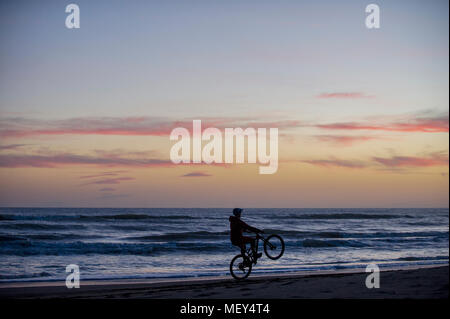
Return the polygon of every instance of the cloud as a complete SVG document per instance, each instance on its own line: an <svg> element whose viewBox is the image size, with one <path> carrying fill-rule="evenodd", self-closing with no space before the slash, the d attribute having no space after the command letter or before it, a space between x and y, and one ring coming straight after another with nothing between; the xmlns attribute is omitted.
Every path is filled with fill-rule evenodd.
<svg viewBox="0 0 450 319"><path fill-rule="evenodd" d="M440 152L436 152L430 153L424 156L402 156L380 157L373 157L363 162L362 161L346 160L333 158L325 159L301 160L300 162L309 164L321 167L325 167L329 168L333 167L350 168L357 168L359 169L372 167L378 170L383 170L400 173L409 173L409 168L423 168L437 166L449 166L449 161L448 154L444 151ZM382 165L383 168L377 168L377 165Z"/></svg>
<svg viewBox="0 0 450 319"><path fill-rule="evenodd" d="M324 99L353 99L368 98L372 98L375 96L368 95L364 93L360 92L332 92L328 93L324 93L317 95L317 98Z"/></svg>
<svg viewBox="0 0 450 319"><path fill-rule="evenodd" d="M332 144L336 144L340 146L349 146L355 143L359 142L363 142L372 140L377 139L376 137L366 136L354 136L334 135L316 135L315 138L320 141L325 142Z"/></svg>
<svg viewBox="0 0 450 319"><path fill-rule="evenodd" d="M29 145L27 144L10 144L8 145L0 145L0 151L3 150L8 150L15 149L25 146Z"/></svg>
<svg viewBox="0 0 450 319"><path fill-rule="evenodd" d="M119 194L105 193L100 196L96 198L99 199L111 199L126 198L132 196L129 194Z"/></svg>
<svg viewBox="0 0 450 319"><path fill-rule="evenodd" d="M104 188L102 188L98 191L104 192L108 192L115 191L116 189L108 187Z"/></svg>
<svg viewBox="0 0 450 319"><path fill-rule="evenodd" d="M93 155L82 155L71 153L53 153L48 149L45 154L38 152L35 154L0 154L0 167L14 168L25 167L50 168L54 168L66 166L81 165L88 165L97 167L110 168L114 167L135 168L162 167L171 167L176 165L193 166L200 167L205 165L209 165L227 167L231 164L221 163L214 163L210 164L200 163L186 163L174 164L171 160L154 158L140 157L128 157L129 154L135 155L136 152L127 153L123 153L123 156L112 155L107 152L103 153L103 156ZM103 172L98 174L81 176L84 179L100 177L113 176L126 171L114 171L110 172Z"/></svg>
<svg viewBox="0 0 450 319"><path fill-rule="evenodd" d="M319 124L315 126L320 129L337 130L358 130L379 131L402 132L425 132L429 133L444 132L449 132L449 123L448 112L447 114L434 117L420 117L407 120L388 123L369 123L347 122L324 124Z"/></svg>
<svg viewBox="0 0 450 319"><path fill-rule="evenodd" d="M129 171L120 170L122 171L118 171L104 172L98 174L92 175L90 175L80 176L81 179L85 179L94 178L110 176L116 176L122 173L125 173Z"/></svg>
<svg viewBox="0 0 450 319"><path fill-rule="evenodd" d="M183 177L208 177L213 175L207 174L209 173L199 172L193 172L180 176Z"/></svg>
<svg viewBox="0 0 450 319"><path fill-rule="evenodd" d="M90 165L108 167L166 167L174 165L170 160L156 159L146 159L117 157L99 157L84 155L80 155L69 153L61 153L63 154L47 155L0 155L0 167L16 168L19 167L44 167L49 168L72 165Z"/></svg>
<svg viewBox="0 0 450 319"><path fill-rule="evenodd" d="M331 167L353 168L354 168L358 169L367 167L367 165L359 161L348 160L344 160L332 158L333 159L319 160L304 160L300 161L300 162L309 164L317 166L330 168Z"/></svg>
<svg viewBox="0 0 450 319"><path fill-rule="evenodd" d="M186 127L189 131L192 127L192 119L186 119L182 121L176 121L168 119L152 117L128 117L124 118L116 117L98 117L72 118L61 120L41 120L16 117L17 118L4 118L0 119L0 137L7 138L16 138L45 135L115 135L136 136L162 136L169 135L172 130L177 127ZM300 122L292 120L262 121L256 122L257 119L241 118L228 118L198 117L202 122L202 127L216 127L221 129L227 127L276 127L280 129L284 129L299 126Z"/></svg>
<svg viewBox="0 0 450 319"><path fill-rule="evenodd" d="M112 150L94 150L95 153L100 156L113 157L122 157L125 153L127 157L136 157L145 158L154 157L158 155L160 155L160 153L154 150L142 151L132 151L121 149L116 149Z"/></svg>
<svg viewBox="0 0 450 319"><path fill-rule="evenodd" d="M14 118L0 119L0 137L20 137L44 135L65 135L69 134L86 135L151 135L158 136L168 134L171 130L172 123L166 120L158 118L142 117L115 118L113 117L93 117L89 118L73 118L61 120L42 120L22 118Z"/></svg>
<svg viewBox="0 0 450 319"><path fill-rule="evenodd" d="M124 181L128 181L135 180L135 178L129 177L116 177L114 178L107 178L99 180L89 182L81 184L82 186L86 185L90 185L97 184L95 185L114 184L119 184Z"/></svg>
<svg viewBox="0 0 450 319"><path fill-rule="evenodd" d="M420 167L443 166L449 166L449 160L448 156L441 152L435 152L423 157L403 156L394 156L387 158L377 157L373 157L374 161L382 165L390 168L413 167Z"/></svg>

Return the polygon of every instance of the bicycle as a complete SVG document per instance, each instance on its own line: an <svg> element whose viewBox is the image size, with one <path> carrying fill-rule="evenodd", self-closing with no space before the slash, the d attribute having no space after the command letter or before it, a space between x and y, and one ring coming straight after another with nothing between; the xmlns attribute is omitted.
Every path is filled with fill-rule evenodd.
<svg viewBox="0 0 450 319"><path fill-rule="evenodd" d="M250 246L245 252L244 255L242 253L235 256L232 260L230 264L230 272L233 278L237 280L241 280L245 279L250 275L253 265L256 264L257 260L258 259L253 256L253 252ZM255 255L257 254L258 248L259 238L264 242L264 250L265 254L269 259L276 260L280 258L283 255L285 248L284 240L279 235L273 234L265 238L261 234L256 234Z"/></svg>

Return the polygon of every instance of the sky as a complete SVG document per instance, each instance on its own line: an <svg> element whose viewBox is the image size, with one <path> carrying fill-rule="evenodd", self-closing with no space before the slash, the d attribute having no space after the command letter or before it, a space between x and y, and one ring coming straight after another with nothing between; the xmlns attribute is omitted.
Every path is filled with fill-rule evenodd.
<svg viewBox="0 0 450 319"><path fill-rule="evenodd" d="M376 1L380 8L380 29L368 29L365 25L367 1L99 1L74 1L80 8L80 29L65 28L67 1L1 1L0 9L0 206L85 207L448 207L449 203L449 124L449 66L448 1ZM277 127L279 131L279 170L273 175L258 175L258 164L209 165L203 164L174 165L168 156L172 145L168 135L175 126L191 129L193 119L201 119L204 127Z"/></svg>

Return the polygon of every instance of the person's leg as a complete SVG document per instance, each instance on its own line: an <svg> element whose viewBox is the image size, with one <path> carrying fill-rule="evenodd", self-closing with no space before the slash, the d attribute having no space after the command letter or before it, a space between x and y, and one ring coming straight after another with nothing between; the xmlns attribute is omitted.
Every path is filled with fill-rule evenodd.
<svg viewBox="0 0 450 319"><path fill-rule="evenodd" d="M251 246L251 248L254 255L255 255L256 249L256 244L255 246L256 239L251 237L243 236L242 237L242 242L245 250L245 246L248 242Z"/></svg>
<svg viewBox="0 0 450 319"><path fill-rule="evenodd" d="M245 263L251 263L251 259L250 261L246 253L246 242L243 240L241 240L239 244L240 250L241 248L241 253L244 259Z"/></svg>
<svg viewBox="0 0 450 319"><path fill-rule="evenodd" d="M240 245L241 253L243 255L245 255L246 249L246 244L242 242Z"/></svg>
<svg viewBox="0 0 450 319"><path fill-rule="evenodd" d="M251 239L251 243L250 241L251 247L253 254L254 256L256 253L256 247L255 242L256 244L256 239L252 238Z"/></svg>

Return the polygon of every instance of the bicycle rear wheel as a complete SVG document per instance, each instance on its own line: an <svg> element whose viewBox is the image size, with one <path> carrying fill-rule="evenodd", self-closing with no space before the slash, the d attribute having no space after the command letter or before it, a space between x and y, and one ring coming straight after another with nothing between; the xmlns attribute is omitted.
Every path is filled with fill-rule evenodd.
<svg viewBox="0 0 450 319"><path fill-rule="evenodd" d="M246 278L250 275L252 269L252 265L251 261L247 258L245 258L241 253L240 255L236 255L232 260L230 264L230 272L233 277L237 280L242 280Z"/></svg>
<svg viewBox="0 0 450 319"><path fill-rule="evenodd" d="M264 251L267 257L273 260L279 259L283 254L285 249L285 245L283 239L278 235L273 234L275 235L270 235L264 242Z"/></svg>

